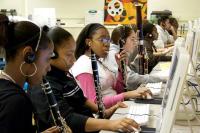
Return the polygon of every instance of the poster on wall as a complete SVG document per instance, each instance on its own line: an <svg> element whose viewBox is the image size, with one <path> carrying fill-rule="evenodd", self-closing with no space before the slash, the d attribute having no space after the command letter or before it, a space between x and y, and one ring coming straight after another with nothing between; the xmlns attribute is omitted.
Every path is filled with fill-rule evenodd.
<svg viewBox="0 0 200 133"><path fill-rule="evenodd" d="M137 1L141 6L142 4L142 18L145 19L147 18L147 0L105 0L104 11L104 24L112 25L113 24L136 24L136 11L135 4L133 4Z"/></svg>
<svg viewBox="0 0 200 133"><path fill-rule="evenodd" d="M88 10L87 12L86 10L85 17L85 25L89 24L90 23L98 23L103 24L104 22L104 15L103 10Z"/></svg>

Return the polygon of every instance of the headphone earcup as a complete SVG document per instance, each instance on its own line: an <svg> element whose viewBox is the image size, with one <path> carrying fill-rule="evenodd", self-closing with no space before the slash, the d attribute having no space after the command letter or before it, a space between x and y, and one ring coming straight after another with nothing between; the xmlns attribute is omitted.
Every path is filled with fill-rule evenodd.
<svg viewBox="0 0 200 133"><path fill-rule="evenodd" d="M35 60L35 53L31 52L30 52L26 53L26 54L24 58L24 61L29 64L33 63Z"/></svg>
<svg viewBox="0 0 200 133"><path fill-rule="evenodd" d="M58 54L55 50L53 53L53 57L52 55L51 59L57 59L58 58Z"/></svg>

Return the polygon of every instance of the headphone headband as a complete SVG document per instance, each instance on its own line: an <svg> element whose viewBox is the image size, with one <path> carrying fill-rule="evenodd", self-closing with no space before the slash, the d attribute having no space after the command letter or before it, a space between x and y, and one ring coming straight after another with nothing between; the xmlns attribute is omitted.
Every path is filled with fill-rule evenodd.
<svg viewBox="0 0 200 133"><path fill-rule="evenodd" d="M40 26L39 28L40 32L39 30L39 36L35 50L35 52L37 52L40 42L42 34L42 30Z"/></svg>

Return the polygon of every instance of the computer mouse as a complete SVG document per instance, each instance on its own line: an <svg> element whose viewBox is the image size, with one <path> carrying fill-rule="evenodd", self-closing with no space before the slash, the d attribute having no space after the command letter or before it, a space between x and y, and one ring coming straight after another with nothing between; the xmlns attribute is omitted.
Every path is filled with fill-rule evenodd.
<svg viewBox="0 0 200 133"><path fill-rule="evenodd" d="M146 95L146 99L153 99L152 95L148 93Z"/></svg>
<svg viewBox="0 0 200 133"><path fill-rule="evenodd" d="M131 128L134 130L130 133L140 133L141 129L140 126L138 129L132 126ZM122 129L118 129L118 132L122 133L124 131Z"/></svg>
<svg viewBox="0 0 200 133"><path fill-rule="evenodd" d="M140 126L138 129L134 127L131 128L134 130L132 133L139 133L141 130Z"/></svg>

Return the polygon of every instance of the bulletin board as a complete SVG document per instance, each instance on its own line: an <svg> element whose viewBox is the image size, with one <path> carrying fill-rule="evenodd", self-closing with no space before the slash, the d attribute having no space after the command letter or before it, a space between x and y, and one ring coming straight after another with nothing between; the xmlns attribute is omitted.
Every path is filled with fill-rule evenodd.
<svg viewBox="0 0 200 133"><path fill-rule="evenodd" d="M115 24L136 24L136 13L135 2L136 0L105 0L104 9L104 24L110 25ZM140 5L142 6L142 17L143 19L147 19L147 0L137 0Z"/></svg>

